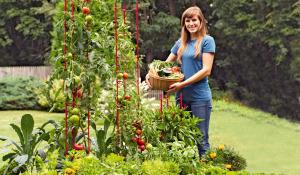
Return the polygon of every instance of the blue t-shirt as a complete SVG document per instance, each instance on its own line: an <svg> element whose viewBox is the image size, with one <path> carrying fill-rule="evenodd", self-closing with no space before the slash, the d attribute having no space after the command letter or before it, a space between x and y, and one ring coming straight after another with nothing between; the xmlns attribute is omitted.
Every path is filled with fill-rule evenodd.
<svg viewBox="0 0 300 175"><path fill-rule="evenodd" d="M214 38L208 35L205 35L201 43L200 52L200 59L199 57L195 58L194 56L195 52L195 48L196 40L192 40L188 41L187 46L182 56L182 63L181 68L184 75L184 80L188 79L189 78L200 70L202 69L203 65L202 58L202 54L205 53L215 53L215 49L216 47L215 43ZM185 87L178 92L177 94L178 94L182 93L183 99L186 102L205 101L211 100L212 97L210 88L208 82L208 77L205 77L205 78L197 82ZM171 51L173 54L177 55L177 52L180 46L181 42L179 39L172 48Z"/></svg>

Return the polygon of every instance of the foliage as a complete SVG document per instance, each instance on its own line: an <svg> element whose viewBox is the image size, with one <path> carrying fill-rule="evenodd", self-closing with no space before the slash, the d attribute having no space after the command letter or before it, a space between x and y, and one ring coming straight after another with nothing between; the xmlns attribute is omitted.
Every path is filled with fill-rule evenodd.
<svg viewBox="0 0 300 175"><path fill-rule="evenodd" d="M167 108L163 108L162 114L158 113L156 113L156 119L158 123L158 130L162 132L160 137L161 141L167 142L171 142L176 140L177 139L181 141L183 141L188 145L192 146L197 144L200 140L198 139L201 138L201 133L197 126L198 123L202 120L191 115L190 111L185 111L184 109L180 109L178 106L172 105Z"/></svg>
<svg viewBox="0 0 300 175"><path fill-rule="evenodd" d="M179 174L179 168L177 164L173 162L164 161L164 162L160 160L149 160L151 161L146 161L142 163L141 167L143 174L150 175L155 174L168 175L172 175Z"/></svg>
<svg viewBox="0 0 300 175"><path fill-rule="evenodd" d="M134 83L134 68L136 59L134 51L135 48L131 40L131 35L128 31L128 26L122 20L120 11L118 17L117 36L119 40L118 53L115 52L115 39L112 31L114 31L114 14L113 10L114 0L106 1L98 0L100 1L74 1L74 17L69 11L64 15L64 1L60 1L56 8L57 12L54 17L54 29L52 33L52 39L51 60L54 67L55 68L51 77L50 82L54 82L55 79L64 79L63 89L65 100L68 104L68 119L70 123L68 126L68 131L80 129L85 145L87 145L86 123L89 116L94 121L100 118L103 120L106 116L97 108L108 101L99 97L103 96L99 92L105 89L109 89L111 94L112 90L113 82L123 80L114 75L116 69L115 56L117 54L119 59L118 72L123 74L127 74L126 83L128 86ZM97 130L97 136L99 149L97 155L101 156L104 152L102 143L103 139L103 130ZM111 123L115 123L115 112L116 104L113 102L113 106L110 110L109 119ZM82 6L90 10L89 16L81 12ZM64 20L66 21L66 33L64 33ZM114 102L118 98L110 96ZM77 122L81 124L74 124L74 117ZM49 90L53 87L48 86ZM75 108L78 112L74 113ZM113 136L114 140L117 137ZM64 41L64 34L66 35Z"/></svg>
<svg viewBox="0 0 300 175"><path fill-rule="evenodd" d="M35 160L35 156L38 156L38 152L37 148L39 144L43 141L47 141L49 138L49 133L44 131L43 127L38 129L37 131L34 131L34 122L33 118L30 114L26 114L22 116L21 123L21 127L14 124L10 124L10 125L14 130L17 134L19 138L19 143L8 138L2 137L1 138L2 141L7 141L8 145L6 146L13 145L15 149L7 150L9 153L3 156L3 161L9 160L9 165L7 166L7 170L8 170L10 166L17 162L17 166L13 168L13 172L16 173L20 171L23 171L27 169L31 169L33 167Z"/></svg>
<svg viewBox="0 0 300 175"><path fill-rule="evenodd" d="M36 170L32 171L34 172L27 171L21 174L24 175L57 175L58 173L56 169L56 168L58 164L59 151L57 150L53 151L55 152L49 152L47 155L46 159L44 161L41 157L37 156L36 159Z"/></svg>
<svg viewBox="0 0 300 175"><path fill-rule="evenodd" d="M43 65L46 60L48 54L50 42L51 19L53 12L55 1L42 0L32 1L21 0L19 1L1 1L0 4L2 13L0 15L0 48L1 46L0 53L2 56L0 60L0 65L2 66L25 65L23 66L34 65Z"/></svg>
<svg viewBox="0 0 300 175"><path fill-rule="evenodd" d="M216 148L212 149L207 152L205 159L208 161L214 162L213 163L214 165L218 165L222 166L222 165L229 170L238 171L245 169L247 165L245 158L241 157L238 153L233 150L233 148L228 148L228 147L224 145L220 145Z"/></svg>
<svg viewBox="0 0 300 175"><path fill-rule="evenodd" d="M101 127L98 131L95 122L92 122L91 125L94 130L96 134L97 145L96 154L98 157L102 157L105 153L105 155L109 153L111 148L110 149L112 142L112 135L114 135L110 132L114 130L109 130L110 126L114 126L111 123L110 119L106 117L104 117L104 123L103 130Z"/></svg>
<svg viewBox="0 0 300 175"><path fill-rule="evenodd" d="M280 1L265 0L261 1L237 1L233 0L224 2L218 0L213 2L212 7L213 11L212 16L212 26L211 31L215 37L218 47L216 57L216 63L213 77L217 80L219 88L231 91L236 99L240 100L250 105L281 116L291 119L299 119L299 103L298 99L299 93L298 89L299 83L295 77L297 74L295 70L297 65L299 42L299 31L300 4L296 0ZM294 71L289 71L291 66ZM288 84L288 86L283 86L283 84Z"/></svg>
<svg viewBox="0 0 300 175"><path fill-rule="evenodd" d="M53 111L61 112L64 111L65 107L65 98L63 90L65 90L63 88L64 80L61 79L59 80L48 81L44 83L43 84L39 89L36 89L35 93L37 94L38 100L38 104L44 108L46 109L50 109L51 113Z"/></svg>
<svg viewBox="0 0 300 175"><path fill-rule="evenodd" d="M245 0L241 1L233 0L229 0L225 2L221 0L214 1L210 0L203 1L199 0L176 1L148 0L146 5L141 6L140 29L141 36L142 54L146 55L147 63L151 62L152 58L161 58L163 61L167 56L172 45L179 37L179 19L183 11L188 7L194 5L198 5L202 10L208 22L209 34L214 37L217 45L217 49L212 79L214 88L226 91L230 91L234 98L246 104L280 116L286 118L293 120L299 120L299 80L299 49L300 33L299 29L300 5L297 0L277 1L269 0L255 1ZM169 19L157 27L155 21L160 13L165 13L164 19ZM170 27L170 22L172 25L172 36L169 35ZM152 45L156 48L160 48L153 52ZM168 29L164 29L165 23ZM178 22L174 22L176 18Z"/></svg>
<svg viewBox="0 0 300 175"><path fill-rule="evenodd" d="M39 106L37 97L36 96L35 91L41 87L42 87L42 83L41 81L31 77L32 78L23 78L19 77L17 78L11 77L7 77L0 80L0 108L1 110L22 109L41 109L41 106Z"/></svg>
<svg viewBox="0 0 300 175"><path fill-rule="evenodd" d="M141 20L139 24L140 29L141 41L141 52L151 54L149 59L152 59L147 62L149 62L155 57L162 59L158 53L162 51L163 50L169 50L174 43L179 37L179 31L180 31L178 27L180 22L179 19L173 16L167 15L167 14L163 12L159 12L153 16L153 20L150 24L146 21L145 20ZM158 37L152 37L154 36L160 36Z"/></svg>

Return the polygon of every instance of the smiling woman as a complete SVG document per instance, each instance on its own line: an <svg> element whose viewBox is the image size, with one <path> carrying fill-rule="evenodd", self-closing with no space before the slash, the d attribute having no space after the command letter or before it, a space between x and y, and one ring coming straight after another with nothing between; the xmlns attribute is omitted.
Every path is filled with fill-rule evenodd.
<svg viewBox="0 0 300 175"><path fill-rule="evenodd" d="M169 62L177 61L181 66L182 73L184 74L184 80L181 82L177 82L169 86L167 93L176 92L176 100L180 107L186 106L186 110L190 111L195 116L203 119L203 121L198 124L199 129L202 131L203 137L198 139L202 142L198 146L200 156L203 156L210 146L208 139L209 138L208 134L210 114L212 107L212 97L210 88L208 82L208 77L211 72L214 58L215 48L215 43L213 37L207 35L207 31L206 20L200 8L196 6L194 6L185 10L182 15L181 22L181 37L174 45L171 50L171 52L166 61ZM146 81L150 78L147 74ZM150 82L147 83L151 86Z"/></svg>

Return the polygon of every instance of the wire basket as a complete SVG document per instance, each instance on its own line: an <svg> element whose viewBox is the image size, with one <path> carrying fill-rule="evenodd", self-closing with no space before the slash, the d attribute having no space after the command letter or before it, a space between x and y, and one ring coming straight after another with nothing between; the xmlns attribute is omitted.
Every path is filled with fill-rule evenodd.
<svg viewBox="0 0 300 175"><path fill-rule="evenodd" d="M151 85L153 90L161 90L165 91L169 89L169 86L177 82L181 82L184 78L183 74L181 77L174 79L176 78L170 78L162 77L158 76L156 72L153 70L149 70L149 81Z"/></svg>

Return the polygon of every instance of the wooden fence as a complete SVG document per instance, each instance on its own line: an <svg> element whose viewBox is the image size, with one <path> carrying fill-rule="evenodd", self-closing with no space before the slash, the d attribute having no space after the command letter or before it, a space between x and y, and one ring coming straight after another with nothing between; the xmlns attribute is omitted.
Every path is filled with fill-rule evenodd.
<svg viewBox="0 0 300 175"><path fill-rule="evenodd" d="M49 66L19 66L15 67L0 67L0 78L7 77L7 76L12 77L28 77L30 76L44 80L46 80L49 76L51 72L51 67Z"/></svg>

